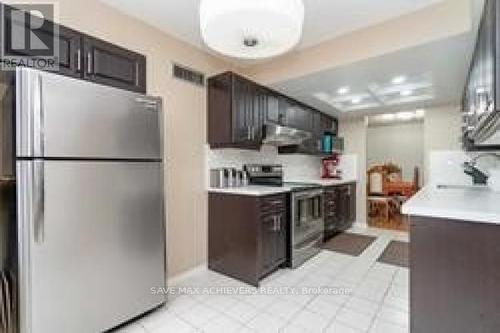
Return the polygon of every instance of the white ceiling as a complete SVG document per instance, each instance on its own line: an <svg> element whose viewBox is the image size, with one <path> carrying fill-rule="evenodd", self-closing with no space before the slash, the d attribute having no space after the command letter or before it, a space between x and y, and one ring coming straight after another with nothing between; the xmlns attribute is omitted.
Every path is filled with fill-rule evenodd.
<svg viewBox="0 0 500 333"><path fill-rule="evenodd" d="M357 116L381 113L406 111L453 103L459 103L470 61L473 45L474 35L469 33L373 58L319 72L272 85L277 89L306 103L314 106L325 112L341 116ZM399 84L392 83L393 78L398 76L406 76L406 82ZM343 95L339 94L338 90L343 87L349 87L350 91ZM412 90L412 96L401 96L400 92L406 90ZM360 98L359 103L352 103L356 98Z"/></svg>
<svg viewBox="0 0 500 333"><path fill-rule="evenodd" d="M305 17L303 37L298 48L305 48L329 39L403 15L423 8L444 0L303 0L305 8ZM131 16L136 17L178 38L191 44L205 49L199 30L199 24L198 9L200 0L100 0Z"/></svg>

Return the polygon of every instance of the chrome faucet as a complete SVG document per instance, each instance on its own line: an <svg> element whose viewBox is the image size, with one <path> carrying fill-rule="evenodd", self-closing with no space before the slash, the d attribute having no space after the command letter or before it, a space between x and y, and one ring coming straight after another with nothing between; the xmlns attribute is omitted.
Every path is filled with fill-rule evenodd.
<svg viewBox="0 0 500 333"><path fill-rule="evenodd" d="M472 177L473 181L473 184L478 185L487 185L487 183L489 176L485 173L476 167L478 160L482 158L487 156L494 157L500 160L500 154L492 153L485 153L475 156L477 157L472 158L470 162L464 162L463 165L464 169L464 173Z"/></svg>

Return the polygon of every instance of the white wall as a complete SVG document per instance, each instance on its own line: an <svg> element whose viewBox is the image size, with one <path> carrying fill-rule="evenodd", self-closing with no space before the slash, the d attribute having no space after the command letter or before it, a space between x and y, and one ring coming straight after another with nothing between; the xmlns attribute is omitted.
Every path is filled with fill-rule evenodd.
<svg viewBox="0 0 500 333"><path fill-rule="evenodd" d="M345 147L345 153L348 154L354 155L356 159L358 184L357 189L357 201L356 205L357 213L357 224L366 224L366 148L367 120L364 118L355 118L353 119L343 119L339 121L339 136L344 137Z"/></svg>
<svg viewBox="0 0 500 333"><path fill-rule="evenodd" d="M427 184L426 174L429 175L430 156L437 156L434 160L440 165L447 164L451 157L451 163L456 164L458 157L447 155L452 151L456 154L460 155L461 145L459 141L461 126L461 120L459 111L457 106L441 106L443 107L427 108L423 125L423 153L424 165L423 180ZM356 156L358 168L357 213L357 222L361 224L366 224L366 185L368 121L366 117L358 117L356 118L341 118L339 122L339 135L345 138L345 150L346 154L352 154ZM442 154L447 156L438 157Z"/></svg>
<svg viewBox="0 0 500 333"><path fill-rule="evenodd" d="M414 168L418 167L422 175L424 163L424 129L423 122L418 122L396 123L372 125L368 126L367 139L367 167L383 164L387 162L391 162L401 167L404 181L412 181L414 176Z"/></svg>
<svg viewBox="0 0 500 333"><path fill-rule="evenodd" d="M425 170L424 175L430 175L430 157L433 152L460 151L462 150L460 141L461 131L461 117L458 106L454 106L452 105L427 109L424 120L424 160ZM426 183L429 179L425 179Z"/></svg>

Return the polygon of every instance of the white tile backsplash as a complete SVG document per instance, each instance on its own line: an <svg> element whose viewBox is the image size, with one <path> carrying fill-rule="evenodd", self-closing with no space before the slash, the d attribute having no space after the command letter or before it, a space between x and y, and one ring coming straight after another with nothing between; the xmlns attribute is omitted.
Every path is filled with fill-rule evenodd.
<svg viewBox="0 0 500 333"><path fill-rule="evenodd" d="M321 175L321 157L310 156L306 155L278 155L277 147L263 145L260 151L255 151L235 149L221 149L211 150L207 145L206 150L207 175L209 169L227 167L231 167L241 169L244 164L281 164L284 168L284 175L285 181L303 180L310 179L319 179ZM339 168L343 170L344 179L357 179L357 155L342 155Z"/></svg>

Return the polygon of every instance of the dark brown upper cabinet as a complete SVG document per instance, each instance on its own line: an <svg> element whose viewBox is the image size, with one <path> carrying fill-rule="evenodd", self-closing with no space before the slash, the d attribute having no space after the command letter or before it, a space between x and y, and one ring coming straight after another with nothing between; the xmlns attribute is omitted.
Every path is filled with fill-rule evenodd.
<svg viewBox="0 0 500 333"><path fill-rule="evenodd" d="M227 147L236 147L246 149L259 149L262 141L263 120L267 113L268 105L268 100L267 91L263 88L248 80L231 72L227 72L208 79L208 141L211 146L216 148Z"/></svg>
<svg viewBox="0 0 500 333"><path fill-rule="evenodd" d="M117 46L85 35L83 44L84 56L84 78L89 80L95 82L115 87L134 91L142 93L146 93L146 60L144 56L134 52Z"/></svg>
<svg viewBox="0 0 500 333"><path fill-rule="evenodd" d="M104 41L89 36L61 25L56 24L48 20L41 21L38 17L25 13L23 20L12 20L8 10L4 10L5 28L5 46L8 53L21 56L36 56L27 48L20 50L14 47L11 39L13 26L17 24L24 24L26 28L33 26L41 26L37 31L37 37L48 46L54 38L58 46L58 69L54 72L67 76L84 79L106 85L142 93L146 93L146 58L142 55ZM44 71L48 68L38 68ZM47 54L46 56L52 56L52 54Z"/></svg>
<svg viewBox="0 0 500 333"><path fill-rule="evenodd" d="M267 90L267 108L264 121L266 123L271 123L281 125L285 125L286 121L286 110L284 106L285 98L277 95L273 92L271 90Z"/></svg>
<svg viewBox="0 0 500 333"><path fill-rule="evenodd" d="M500 26L498 22L500 18L500 7L497 0L486 0L484 6L477 36L475 47L462 97L462 109L463 113L462 117L463 121L462 125L463 143L464 148L468 150L499 150L500 146L496 145L490 145L473 141L478 138L474 136L474 133L481 125L485 119L493 119L497 116L500 106L500 62L500 58L498 53L500 49Z"/></svg>
<svg viewBox="0 0 500 333"><path fill-rule="evenodd" d="M246 149L260 149L263 137L264 127L268 123L287 126L311 132L313 138L308 142L309 146L319 147L321 137L326 130L331 130L335 119L320 112L306 105L231 72L225 72L208 79L208 120L207 125L208 143L213 148L221 148L230 147Z"/></svg>
<svg viewBox="0 0 500 333"><path fill-rule="evenodd" d="M46 20L25 13L23 21L17 21L12 19L6 6L4 9L5 21L5 45L7 53L13 55L37 57L39 50L36 55L30 48L21 49L13 47L12 32L16 25L24 24L24 28L28 29L32 26L41 26L37 31L37 38L47 45L54 43L58 45L59 53L56 60L58 67L57 73L74 77L80 77L81 59L81 45L82 41L81 34L73 30ZM50 52L44 56L53 56ZM47 68L37 68L42 70ZM37 66L36 62L32 64Z"/></svg>
<svg viewBox="0 0 500 333"><path fill-rule="evenodd" d="M313 130L312 126L313 120L313 113L311 109L307 108L300 104L296 103L293 101L288 101L286 108L286 125L290 127L312 132Z"/></svg>

